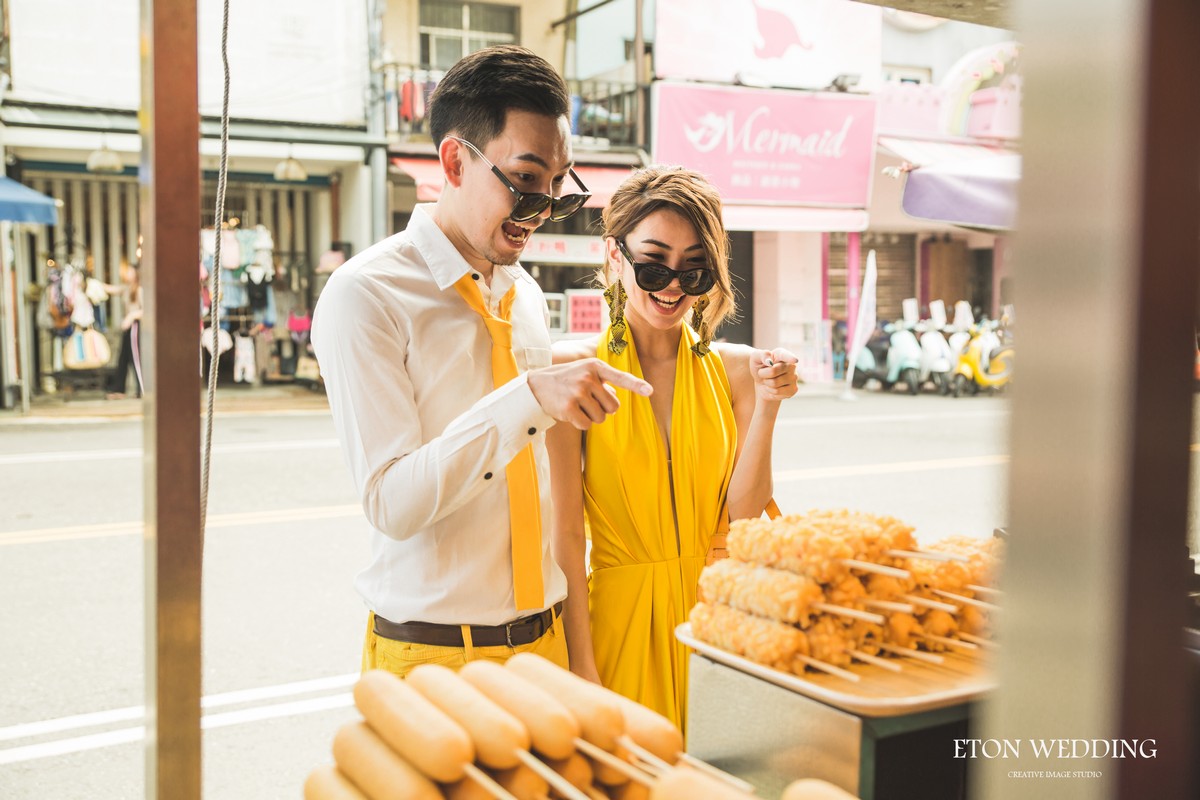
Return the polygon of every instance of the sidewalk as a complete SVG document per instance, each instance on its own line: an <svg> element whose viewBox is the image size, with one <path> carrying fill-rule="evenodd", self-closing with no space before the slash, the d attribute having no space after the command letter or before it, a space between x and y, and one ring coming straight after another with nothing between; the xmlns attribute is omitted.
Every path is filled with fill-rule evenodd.
<svg viewBox="0 0 1200 800"><path fill-rule="evenodd" d="M32 424L50 422L86 422L138 418L143 414L142 400L132 397L116 400L107 400L103 391L83 390L51 395L38 395L33 398L29 415L22 415L19 409L0 409L0 426L11 424ZM255 387L247 386L220 386L217 390L215 405L216 416L244 414L308 414L327 413L329 408L323 389L315 390L297 384L275 384ZM800 397L838 397L844 392L844 382L801 384L798 393ZM207 412L207 394L202 390L200 400L201 415Z"/></svg>
<svg viewBox="0 0 1200 800"><path fill-rule="evenodd" d="M19 409L0 409L0 426L7 424L28 424L44 422L80 422L140 418L143 413L143 400L132 397L107 401L103 391L85 390L51 395L38 395L33 398L29 414L24 416ZM219 386L215 398L215 415L258 414L328 413L328 404L324 391L293 384L279 384L262 386ZM202 416L207 410L206 390L202 390L200 398L200 409Z"/></svg>

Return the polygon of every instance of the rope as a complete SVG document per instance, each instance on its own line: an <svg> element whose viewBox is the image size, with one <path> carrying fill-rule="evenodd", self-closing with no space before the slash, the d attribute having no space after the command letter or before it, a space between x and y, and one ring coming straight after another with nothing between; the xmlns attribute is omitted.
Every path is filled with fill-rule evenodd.
<svg viewBox="0 0 1200 800"><path fill-rule="evenodd" d="M207 390L207 408L202 461L202 475L200 517L201 547L206 526L212 444L212 435L219 356L219 295L222 258L221 250L227 180L230 88L230 76L228 56L229 0L224 0L221 45L221 57L223 69L223 88L220 143L221 147L214 217L215 241L213 266L209 274L210 292L210 328L212 335L212 345Z"/></svg>

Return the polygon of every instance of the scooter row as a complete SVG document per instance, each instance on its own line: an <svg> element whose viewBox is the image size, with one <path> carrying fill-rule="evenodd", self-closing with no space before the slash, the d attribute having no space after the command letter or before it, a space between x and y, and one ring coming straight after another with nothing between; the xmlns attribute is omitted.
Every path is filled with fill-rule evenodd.
<svg viewBox="0 0 1200 800"><path fill-rule="evenodd" d="M860 352L855 362L852 386L863 389L871 379L877 381L886 392L901 384L909 394L916 395L925 385L931 385L936 392L959 397L985 390L996 392L1003 390L1012 380L1014 353L1011 337L1012 308L1008 306L1000 320L983 320L975 322L968 303L957 303L954 323L948 326L939 300L931 304L931 320L920 321L913 319L883 325ZM906 301L906 317L910 310Z"/></svg>

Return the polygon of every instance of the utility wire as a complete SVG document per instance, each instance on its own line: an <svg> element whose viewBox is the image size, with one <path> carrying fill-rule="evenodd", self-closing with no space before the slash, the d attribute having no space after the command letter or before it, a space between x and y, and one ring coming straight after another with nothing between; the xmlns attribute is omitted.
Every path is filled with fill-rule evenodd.
<svg viewBox="0 0 1200 800"><path fill-rule="evenodd" d="M230 95L230 75L228 55L229 0L224 0L221 43L221 57L223 69L223 88L220 145L220 157L214 215L214 262L209 274L211 351L207 391L207 408L202 461L202 475L200 517L201 545L202 549L206 524L212 445L212 436L218 368L220 352L218 331L219 327L220 275L222 263L222 246L228 166L229 111Z"/></svg>

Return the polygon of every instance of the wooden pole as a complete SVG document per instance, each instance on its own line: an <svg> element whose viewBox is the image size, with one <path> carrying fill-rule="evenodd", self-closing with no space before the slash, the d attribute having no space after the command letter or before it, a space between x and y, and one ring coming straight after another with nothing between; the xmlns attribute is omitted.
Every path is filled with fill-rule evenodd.
<svg viewBox="0 0 1200 800"><path fill-rule="evenodd" d="M200 206L197 16L197 0L141 0L142 152L139 172L142 243L141 275L145 307L140 346L145 384L144 406L146 711L146 797L197 800L201 798L201 638L200 417L200 382L197 367L199 305L197 301Z"/></svg>
<svg viewBox="0 0 1200 800"><path fill-rule="evenodd" d="M1013 396L1010 542L1005 570L1005 614L999 621L999 685L978 736L1022 740L1021 758L975 762L983 798L1194 798L1192 682L1181 641L1186 614L1188 474L1192 411L1193 333L1200 248L1200 154L1194 137L1200 126L1200 94L1180 90L1180 79L1200 72L1200 7L1192 0L1057 0L1017 0L1025 87L1021 205L1013 255L1020 351ZM1027 739L1138 740L1138 758L1063 759L1035 757ZM1028 781L1012 775L1026 770L1095 770L1100 776Z"/></svg>

